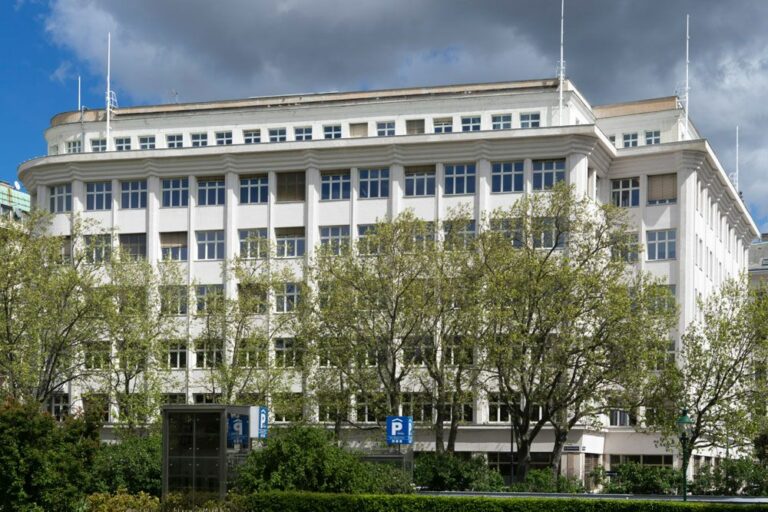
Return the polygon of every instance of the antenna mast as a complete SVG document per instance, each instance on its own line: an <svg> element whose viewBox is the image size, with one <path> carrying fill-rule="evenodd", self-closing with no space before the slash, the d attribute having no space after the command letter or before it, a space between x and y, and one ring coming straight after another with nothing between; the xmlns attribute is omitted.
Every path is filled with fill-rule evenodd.
<svg viewBox="0 0 768 512"><path fill-rule="evenodd" d="M78 111L82 111L81 96L81 77L82 76L78 75Z"/></svg>
<svg viewBox="0 0 768 512"><path fill-rule="evenodd" d="M689 129L689 95L690 91L689 80L689 42L690 38L689 27L689 14L686 14L686 50L685 73L684 103L685 119L685 129L686 135L690 140Z"/></svg>
<svg viewBox="0 0 768 512"><path fill-rule="evenodd" d="M558 70L559 86L559 123L561 127L563 124L563 92L565 71L564 52L564 6L565 0L561 0L561 16L560 39L560 58Z"/></svg>
<svg viewBox="0 0 768 512"><path fill-rule="evenodd" d="M739 127L737 124L736 129L736 158L735 175L735 179L733 183L738 193L739 170Z"/></svg>
<svg viewBox="0 0 768 512"><path fill-rule="evenodd" d="M106 150L111 151L111 141L110 134L111 128L110 123L113 110L118 107L116 93L111 90L111 33L108 33L107 75L106 84Z"/></svg>

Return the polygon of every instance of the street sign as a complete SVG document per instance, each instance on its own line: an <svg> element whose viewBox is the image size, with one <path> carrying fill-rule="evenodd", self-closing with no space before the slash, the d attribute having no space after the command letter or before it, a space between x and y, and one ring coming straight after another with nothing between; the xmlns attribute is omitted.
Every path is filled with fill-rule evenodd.
<svg viewBox="0 0 768 512"><path fill-rule="evenodd" d="M250 409L251 424L250 435L251 438L263 439L267 439L268 423L268 408L265 406L252 406Z"/></svg>
<svg viewBox="0 0 768 512"><path fill-rule="evenodd" d="M388 445L411 444L413 443L413 416L388 416L386 419L386 440Z"/></svg>

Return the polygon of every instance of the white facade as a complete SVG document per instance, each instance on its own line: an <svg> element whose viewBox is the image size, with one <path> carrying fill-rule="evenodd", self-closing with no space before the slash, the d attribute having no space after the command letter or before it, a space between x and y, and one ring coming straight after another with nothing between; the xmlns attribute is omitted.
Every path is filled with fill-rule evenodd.
<svg viewBox="0 0 768 512"><path fill-rule="evenodd" d="M223 284L229 296L236 294L236 282L222 281L221 260L198 260L196 233L203 231L221 231L224 241L224 260L234 257L239 249L239 230L264 228L273 242L282 228L303 228L307 256L320 241L321 226L348 226L351 238L357 236L358 227L412 208L423 220L438 220L453 206L468 205L479 219L482 212L513 203L522 193L535 193L535 168L543 161L563 161L566 181L599 202L624 201L637 225L638 239L647 246L637 266L668 280L680 304L679 332L696 316L696 296L706 296L726 278L746 271L748 247L759 231L706 140L700 138L693 125L686 134L683 113L674 97L592 108L569 82L565 83L563 122L559 121L557 80L533 81L351 93L258 98L235 101L119 109L113 117L110 141L105 139L104 111L55 115L46 133L49 155L22 163L18 173L39 208L56 210L53 230L67 236L74 216L91 218L119 234L146 234L146 257L155 262L161 258L161 233L185 233L189 257L185 267L190 283ZM602 431L575 430L568 440L579 451L567 454L565 468L578 477L592 463L610 464L603 456L650 456L649 462L666 453L651 436L635 433L633 427L608 426ZM497 452L509 452L509 426L490 423L486 398L477 396L473 421L460 429L457 451L489 452L492 463ZM447 194L444 168L456 164L474 164L474 194ZM523 190L494 191L493 164L521 162L523 168ZM434 166L434 194L416 197L407 195L405 173L417 166ZM367 169L388 169L389 194L380 198L361 198L360 175ZM267 182L267 202L244 205L240 200L241 178L264 175ZM298 172L304 175L304 201L282 200L277 193L280 176ZM186 368L179 371L179 387L168 392L184 393L190 402L198 391L194 351L188 351ZM182 207L164 207L164 180L187 178L188 204ZM322 179L329 174L350 176L349 198L323 200ZM224 180L224 202L213 206L199 205L200 183L214 176ZM134 208L124 202L122 188L125 182L146 183L146 206ZM88 183L106 182L111 189L110 203L88 205ZM546 430L534 444L533 452L551 451L551 433ZM417 435L418 448L429 449L429 432ZM67 397L77 407L78 393L76 384ZM300 268L301 258L286 258L286 264ZM180 135L183 147L168 147ZM208 146L191 147L204 136ZM285 133L285 142L270 142ZM439 132L450 124L452 133ZM309 134L312 140L296 140Z"/></svg>

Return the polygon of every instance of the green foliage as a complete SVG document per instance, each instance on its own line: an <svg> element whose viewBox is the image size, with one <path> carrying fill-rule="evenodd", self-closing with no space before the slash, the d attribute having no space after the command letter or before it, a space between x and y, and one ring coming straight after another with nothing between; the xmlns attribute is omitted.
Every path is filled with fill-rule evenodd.
<svg viewBox="0 0 768 512"><path fill-rule="evenodd" d="M483 457L474 457L468 460L460 458L448 452L441 453L422 453L415 459L414 472L414 483L419 487L434 491L502 491L505 487L503 479L499 473L489 468Z"/></svg>
<svg viewBox="0 0 768 512"><path fill-rule="evenodd" d="M94 489L101 492L115 492L121 489L133 494L143 492L156 496L161 496L162 448L162 437L156 433L145 437L132 435L126 436L117 444L102 445L97 454L93 463L92 476Z"/></svg>
<svg viewBox="0 0 768 512"><path fill-rule="evenodd" d="M703 495L733 495L764 496L768 495L768 468L749 459L724 459L715 467L702 467L696 475L691 485L691 493Z"/></svg>
<svg viewBox="0 0 768 512"><path fill-rule="evenodd" d="M273 490L295 490L346 493L381 492L388 490L402 491L406 486L401 473L362 462L353 454L343 450L336 445L330 433L323 429L303 426L294 426L269 438L266 448L251 453L245 463L240 467L235 486L238 492L261 492Z"/></svg>
<svg viewBox="0 0 768 512"><path fill-rule="evenodd" d="M89 479L89 469L98 446L98 436L97 427L80 419L70 419L59 424L50 415L40 412L37 405L24 405L8 402L0 406L0 490L0 510L30 510L63 511L75 509L82 502Z"/></svg>
<svg viewBox="0 0 768 512"><path fill-rule="evenodd" d="M763 505L699 503L672 501L612 500L588 499L538 498L487 498L475 497L395 496L316 494L288 492L284 493L272 492L233 497L234 509L240 511L281 512L455 512L463 511L482 512L669 512L693 510L699 512L750 512L764 509Z"/></svg>
<svg viewBox="0 0 768 512"><path fill-rule="evenodd" d="M617 475L608 479L601 467L591 475L600 483L604 484L604 492L620 494L676 494L681 485L681 476L680 471L666 467L643 466L636 463L626 463L618 466L616 470Z"/></svg>
<svg viewBox="0 0 768 512"><path fill-rule="evenodd" d="M582 483L577 479L560 476L556 479L551 469L538 469L527 472L524 482L514 482L510 487L510 491L515 492L576 493L584 493L586 490Z"/></svg>
<svg viewBox="0 0 768 512"><path fill-rule="evenodd" d="M96 493L87 497L87 512L134 512L138 511L147 512L157 512L161 511L159 498L143 492L135 494L129 494L123 488L114 494L106 493Z"/></svg>

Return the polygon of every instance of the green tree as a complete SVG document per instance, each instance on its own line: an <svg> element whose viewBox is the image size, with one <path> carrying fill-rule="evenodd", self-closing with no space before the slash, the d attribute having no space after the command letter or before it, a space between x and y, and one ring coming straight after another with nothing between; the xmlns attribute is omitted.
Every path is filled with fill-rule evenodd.
<svg viewBox="0 0 768 512"><path fill-rule="evenodd" d="M489 325L482 342L490 377L487 382L488 391L497 392L510 411L512 442L516 457L515 481L524 481L530 462L530 445L546 424L554 424L558 431L552 463L555 474L559 473L560 452L568 431L577 423L605 409L625 384L642 382L649 370L667 348L672 316L666 309L656 307L659 282L634 273L626 257L637 252L636 243L628 229L624 213L611 205L598 205L588 198L577 198L570 186L559 184L548 193L524 196L508 209L493 212L489 220L489 229L479 236L479 253L483 267L485 320Z"/></svg>
<svg viewBox="0 0 768 512"><path fill-rule="evenodd" d="M679 445L676 421L684 408L693 420L684 455L689 458L693 450L714 447L724 448L728 452L751 447L763 421L765 382L761 375L768 349L768 296L763 289L749 289L746 278L726 280L718 290L706 299L698 302L699 315L682 336L682 348L678 364L670 369L668 377L659 382L656 397L652 404L654 414L649 417L651 427L661 432L666 442L673 447Z"/></svg>
<svg viewBox="0 0 768 512"><path fill-rule="evenodd" d="M98 449L90 468L92 489L97 492L116 492L121 489L133 494L143 492L159 497L161 493L162 453L162 438L158 433L147 436L126 435L122 436L119 443L111 444L104 444Z"/></svg>
<svg viewBox="0 0 768 512"><path fill-rule="evenodd" d="M72 240L76 240L82 228L81 222L74 223L70 237L49 237L50 215L36 211L19 222L3 221L0 225L0 259L3 263L0 273L0 394L24 402L45 403L55 392L82 375L85 369L82 354L84 347L99 335L98 326L92 319L100 314L101 303L87 292L99 283L100 277L97 269L88 264L83 254L72 250Z"/></svg>

